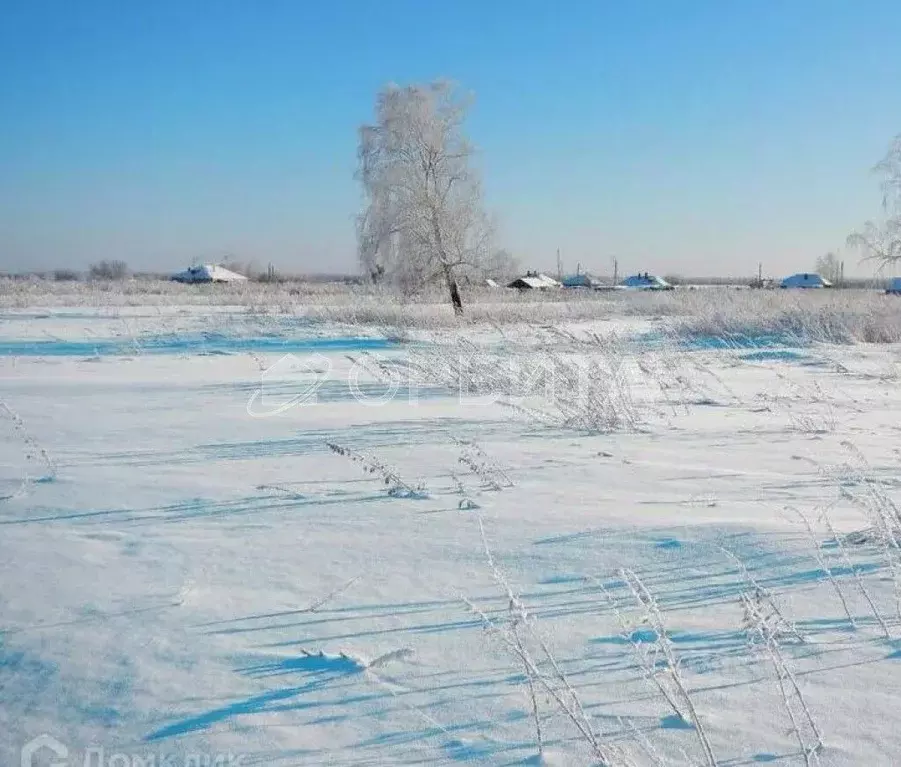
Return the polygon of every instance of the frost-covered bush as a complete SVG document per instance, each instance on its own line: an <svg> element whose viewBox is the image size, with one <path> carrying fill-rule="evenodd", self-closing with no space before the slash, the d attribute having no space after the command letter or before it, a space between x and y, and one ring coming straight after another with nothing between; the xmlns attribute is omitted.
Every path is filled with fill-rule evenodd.
<svg viewBox="0 0 901 767"><path fill-rule="evenodd" d="M686 298L684 305L688 311L670 323L670 330L676 337L687 338L701 336L775 336L805 343L901 343L901 306L895 297L872 291L781 291L720 291L714 300L701 300L698 294Z"/></svg>
<svg viewBox="0 0 901 767"><path fill-rule="evenodd" d="M89 274L91 279L100 280L122 280L126 279L129 273L128 265L124 261L118 260L104 260L97 263L91 264L89 268Z"/></svg>
<svg viewBox="0 0 901 767"><path fill-rule="evenodd" d="M67 307L115 308L136 306L157 307L203 306L243 309L258 315L288 315L314 322L376 327L382 329L448 329L478 326L535 326L611 320L666 320L669 333L676 339L771 335L806 343L888 343L901 342L901 300L874 290L798 291L741 290L725 287L657 292L563 290L526 292L470 286L462 289L467 314L456 318L441 289L426 290L409 299L372 284L324 283L297 281L203 285L184 285L160 279L94 280L87 282L56 282L51 280L0 278L0 309Z"/></svg>

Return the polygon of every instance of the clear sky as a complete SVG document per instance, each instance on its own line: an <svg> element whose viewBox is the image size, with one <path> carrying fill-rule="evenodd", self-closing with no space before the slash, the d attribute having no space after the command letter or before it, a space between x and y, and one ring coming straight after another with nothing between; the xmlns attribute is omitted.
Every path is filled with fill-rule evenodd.
<svg viewBox="0 0 901 767"><path fill-rule="evenodd" d="M137 269L167 269L228 255L289 271L351 271L356 266L353 218L361 201L354 177L357 126L371 117L375 93L381 85L450 77L477 94L468 130L480 150L488 207L499 219L497 242L515 252L527 267L554 267L559 247L565 266L607 271L615 255L622 271L646 270L687 275L753 274L760 259L769 274L810 269L817 255L842 247L846 233L879 211L878 180L868 172L901 127L901 3L896 0L592 0L577 3L525 0L329 0L7 0L0 2L0 269L81 268L100 258L121 258Z"/></svg>

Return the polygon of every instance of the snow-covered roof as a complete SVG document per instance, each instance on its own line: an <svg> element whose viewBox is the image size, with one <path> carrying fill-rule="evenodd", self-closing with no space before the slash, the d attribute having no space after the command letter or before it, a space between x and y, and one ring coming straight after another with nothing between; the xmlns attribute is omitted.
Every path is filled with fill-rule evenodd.
<svg viewBox="0 0 901 767"><path fill-rule="evenodd" d="M565 276L562 281L563 287L593 287L600 282L588 274L584 273Z"/></svg>
<svg viewBox="0 0 901 767"><path fill-rule="evenodd" d="M630 276L624 279L620 284L625 287L647 289L667 289L672 286L662 278L656 275L650 275L646 273Z"/></svg>
<svg viewBox="0 0 901 767"><path fill-rule="evenodd" d="M507 287L520 288L530 288L537 289L548 288L547 284L540 280L539 278L530 276L526 277L521 277L517 278L510 283Z"/></svg>
<svg viewBox="0 0 901 767"><path fill-rule="evenodd" d="M831 287L832 283L816 273L798 273L785 278L780 285L784 288L822 288Z"/></svg>
<svg viewBox="0 0 901 767"><path fill-rule="evenodd" d="M202 264L204 265L193 266L181 272L174 274L171 279L175 281L190 283L205 282L234 282L247 281L246 277L221 266L212 264Z"/></svg>
<svg viewBox="0 0 901 767"><path fill-rule="evenodd" d="M560 287L561 283L545 274L539 273L537 276L540 281L547 287Z"/></svg>
<svg viewBox="0 0 901 767"><path fill-rule="evenodd" d="M560 287L560 283L544 274L538 273L529 273L526 275L518 278L509 283L508 287L515 288L521 288L544 289Z"/></svg>

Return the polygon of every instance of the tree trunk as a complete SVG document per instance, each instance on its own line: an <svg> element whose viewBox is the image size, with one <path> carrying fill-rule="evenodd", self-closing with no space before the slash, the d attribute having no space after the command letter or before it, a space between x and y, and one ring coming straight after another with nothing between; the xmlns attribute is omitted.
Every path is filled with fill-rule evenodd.
<svg viewBox="0 0 901 767"><path fill-rule="evenodd" d="M451 267L443 263L443 268L446 284L448 288L452 305L454 309L455 315L460 316L463 314L463 306L457 283L454 277Z"/></svg>
<svg viewBox="0 0 901 767"><path fill-rule="evenodd" d="M433 207L431 219L440 261L443 269L446 282L449 292L455 315L462 316L463 312L463 307L461 298L459 293L458 286L444 248L441 231L436 214Z"/></svg>
<svg viewBox="0 0 901 767"><path fill-rule="evenodd" d="M456 315L462 316L463 312L463 306L456 281L450 275L449 280L449 286L451 301Z"/></svg>

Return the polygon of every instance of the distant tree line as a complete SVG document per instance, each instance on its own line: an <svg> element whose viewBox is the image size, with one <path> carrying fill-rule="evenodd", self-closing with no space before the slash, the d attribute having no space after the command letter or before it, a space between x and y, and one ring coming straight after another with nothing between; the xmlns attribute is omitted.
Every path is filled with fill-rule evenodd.
<svg viewBox="0 0 901 767"><path fill-rule="evenodd" d="M104 260L90 265L89 270L89 275L91 279L98 280L123 280L129 277L129 268L126 262L119 260Z"/></svg>

